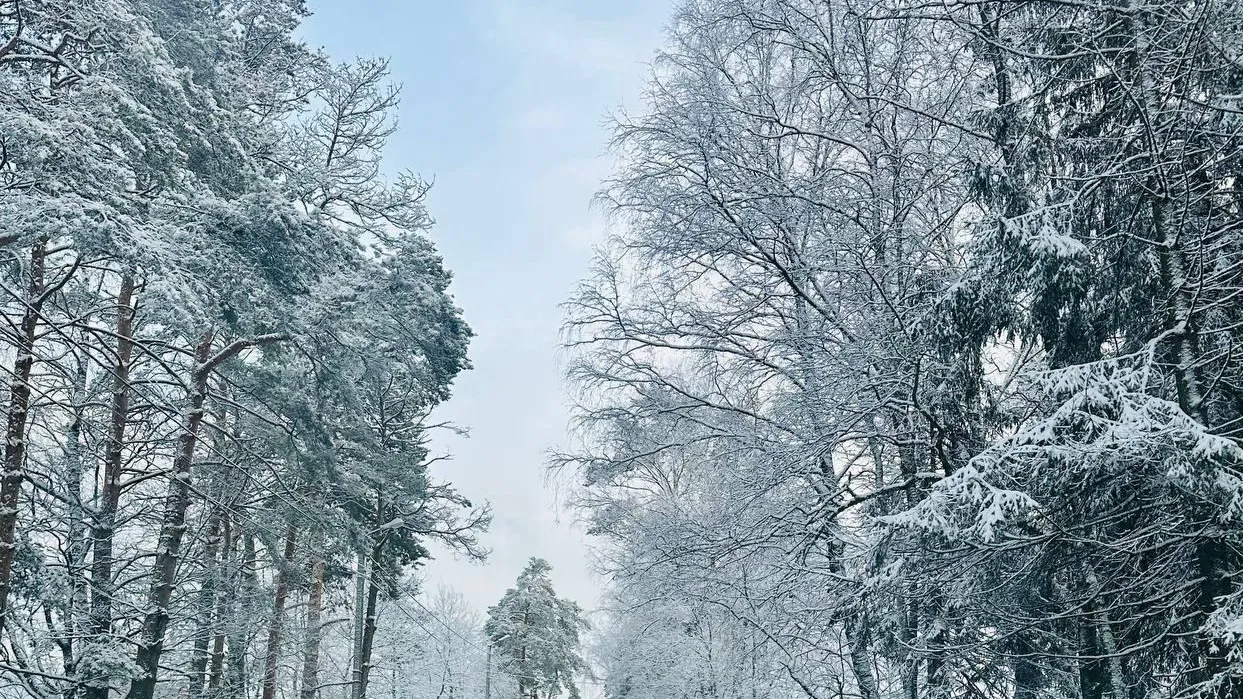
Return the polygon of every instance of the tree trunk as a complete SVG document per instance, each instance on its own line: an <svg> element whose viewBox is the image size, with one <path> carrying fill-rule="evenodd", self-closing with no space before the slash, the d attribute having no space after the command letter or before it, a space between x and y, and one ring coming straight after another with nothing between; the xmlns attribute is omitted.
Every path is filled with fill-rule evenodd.
<svg viewBox="0 0 1243 699"><path fill-rule="evenodd" d="M306 638L302 678L301 699L317 699L319 680L319 660L321 629L321 615L324 586L324 570L325 562L322 557L316 557L312 566L311 587L308 599L306 619Z"/></svg>
<svg viewBox="0 0 1243 699"><path fill-rule="evenodd" d="M1103 613L1098 621L1099 636L1102 649L1107 656L1107 666L1109 670L1109 676L1113 699L1128 699L1127 685L1121 659L1110 621Z"/></svg>
<svg viewBox="0 0 1243 699"><path fill-rule="evenodd" d="M925 608L926 625L936 625L937 630L930 634L927 643L927 658L925 664L925 695L931 699L945 699L950 693L945 670L946 651L942 650L946 640L945 626L936 620L935 615L944 614L945 604L944 595L937 591Z"/></svg>
<svg viewBox="0 0 1243 699"><path fill-rule="evenodd" d="M287 530L282 561L276 575L273 613L270 621L265 664L265 672L262 691L262 699L274 699L277 679L281 639L283 631L283 615L289 587L288 571L295 553L297 529L291 524Z"/></svg>
<svg viewBox="0 0 1243 699"><path fill-rule="evenodd" d="M353 638L351 664L351 682L343 696L351 698L357 697L358 688L361 684L362 669L361 664L363 639L365 624L365 601L367 590L367 560L365 554L359 551L355 577Z"/></svg>
<svg viewBox="0 0 1243 699"><path fill-rule="evenodd" d="M1151 205L1154 234L1162 243L1159 249L1159 269L1163 285L1169 290L1173 303L1168 325L1171 332L1173 373L1178 403L1181 410L1209 430L1214 428L1209 411L1205 386L1212 384L1202 374L1200 363L1202 359L1199 332L1193 309L1198 290L1190 287L1187 261L1179 239L1178 226L1167 222L1166 193L1158 189ZM1200 579L1196 603L1199 613L1199 647L1204 659L1202 669L1192 674L1192 683L1213 687L1207 696L1226 698L1235 696L1240 686L1229 670L1229 643L1206 628L1208 620L1216 610L1220 599L1232 591L1233 585L1227 571L1236 568L1237 558L1229 561L1228 548L1219 544L1214 511L1197 510L1192 515L1206 525L1196 541L1195 560ZM1148 94L1145 89L1144 98L1147 105ZM1156 186L1155 177L1148 186Z"/></svg>
<svg viewBox="0 0 1243 699"><path fill-rule="evenodd" d="M216 591L215 631L212 642L208 684L208 696L213 698L219 695L222 681L224 662L224 653L226 637L224 626L228 618L230 600L236 593L230 590L225 576L232 576L232 566L235 544L229 513L226 511L222 518L222 559L218 567L219 579L223 584L219 585Z"/></svg>
<svg viewBox="0 0 1243 699"><path fill-rule="evenodd" d="M1234 563L1228 553L1229 549L1213 536L1213 532L1205 532L1196 546L1196 560L1200 582L1198 586L1198 597L1200 632L1199 644L1204 660L1203 676L1196 680L1212 687L1206 695L1218 699L1233 699L1243 694L1243 683L1231 671L1229 653L1231 644L1206 628L1208 620L1217 608L1220 600L1232 592L1233 584L1229 575L1223 569L1231 569L1235 566L1227 567L1227 562Z"/></svg>
<svg viewBox="0 0 1243 699"><path fill-rule="evenodd" d="M196 605L199 618L199 628L196 632L190 665L188 695L190 699L201 699L204 690L209 656L209 644L213 635L216 592L220 572L217 557L221 543L222 510L216 509L209 518L208 530L203 558L203 568L205 576Z"/></svg>
<svg viewBox="0 0 1243 699"><path fill-rule="evenodd" d="M34 361L33 350L45 285L46 240L40 240L31 248L29 279L24 301L24 309L17 338L16 355L12 376L4 456L3 474L0 478L0 631L4 629L17 540L16 529L19 496L24 477L27 420L31 393L30 381Z"/></svg>
<svg viewBox="0 0 1243 699"><path fill-rule="evenodd" d="M846 622L846 635L850 647L851 667L856 679L861 699L879 699L879 694L875 676L872 670L867 625L861 615L856 615Z"/></svg>
<svg viewBox="0 0 1243 699"><path fill-rule="evenodd" d="M228 680L226 691L221 694L228 699L238 699L245 696L247 679L246 662L246 651L248 643L248 632L246 624L248 612L256 597L257 592L256 571L256 549L253 534L247 529L243 534L243 557L240 565L241 589L240 601L234 600L230 623L230 634L227 641L228 649Z"/></svg>
<svg viewBox="0 0 1243 699"><path fill-rule="evenodd" d="M68 674L75 672L77 660L75 650L76 640L83 637L88 628L85 618L88 597L82 575L86 567L86 559L89 550L85 509L81 491L81 485L85 470L81 447L81 439L85 407L87 378L87 363L80 358L76 372L73 405L73 418L66 435L67 486L70 505L67 556L67 567L69 578L69 598L66 604L66 636L64 646L67 657L65 667ZM64 688L63 699L75 699L79 686L75 684Z"/></svg>
<svg viewBox="0 0 1243 699"><path fill-rule="evenodd" d="M383 542L377 542L373 547L372 552L362 640L359 659L359 672L358 681L355 685L354 699L366 699L366 695L371 668L371 658L375 634L377 626L377 610L380 581L380 568L377 564L383 551Z"/></svg>
<svg viewBox="0 0 1243 699"><path fill-rule="evenodd" d="M191 469L203 415L207 389L208 367L214 333L207 331L202 337L195 351L196 365L184 418L185 422L174 461L158 541L152 581L136 661L142 675L131 683L127 699L153 699L165 634L169 621L169 605L175 585L175 578L181 555L181 544L185 530L185 515L189 506Z"/></svg>
<svg viewBox="0 0 1243 699"><path fill-rule="evenodd" d="M1102 663L1098 656L1102 654L1098 645L1095 625L1091 623L1089 619L1081 619L1078 624L1078 645L1080 658L1078 662L1080 695L1080 699L1102 699L1106 685Z"/></svg>
<svg viewBox="0 0 1243 699"><path fill-rule="evenodd" d="M93 548L91 574L90 633L103 642L112 635L112 602L114 593L113 572L113 545L116 516L119 507L121 474L130 395L129 376L133 345L133 322L135 311L133 304L134 280L130 274L122 278L117 300L116 332L117 346L116 358L112 370L112 388L109 429L106 445L103 479L99 503L91 532ZM86 685L84 699L107 699L110 679L101 677L104 683L100 685Z"/></svg>

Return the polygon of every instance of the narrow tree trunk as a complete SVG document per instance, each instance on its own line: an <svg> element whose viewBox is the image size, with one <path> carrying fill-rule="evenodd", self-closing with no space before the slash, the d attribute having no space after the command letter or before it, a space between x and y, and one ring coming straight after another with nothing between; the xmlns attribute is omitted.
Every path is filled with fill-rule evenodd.
<svg viewBox="0 0 1243 699"><path fill-rule="evenodd" d="M1097 644L1096 631L1095 625L1085 618L1078 623L1079 673L1080 699L1101 699L1104 692L1105 682L1102 676L1102 664L1099 658L1101 651Z"/></svg>
<svg viewBox="0 0 1243 699"><path fill-rule="evenodd" d="M184 418L185 422L174 461L159 536L147 612L144 619L136 661L142 675L131 682L128 699L152 699L158 676L158 669L169 619L169 605L175 585L175 576L181 556L181 543L184 536L186 512L189 506L191 470L207 392L207 365L211 356L213 333L209 331L202 336L195 353L196 365Z"/></svg>
<svg viewBox="0 0 1243 699"><path fill-rule="evenodd" d="M352 639L351 676L351 682L343 696L352 698L356 698L362 681L362 650L365 625L367 584L367 566L368 562L365 554L361 550L358 554L355 577L353 635Z"/></svg>
<svg viewBox="0 0 1243 699"><path fill-rule="evenodd" d="M281 640L283 632L283 615L289 587L288 571L295 553L297 529L291 524L287 530L282 561L276 575L273 613L270 622L265 663L265 673L262 690L262 699L274 699L275 693Z"/></svg>
<svg viewBox="0 0 1243 699"><path fill-rule="evenodd" d="M306 637L302 678L301 699L317 699L319 680L319 661L321 630L321 616L324 585L324 570L325 562L323 557L316 557L312 565L311 580L311 587L308 598L306 620Z"/></svg>
<svg viewBox="0 0 1243 699"><path fill-rule="evenodd" d="M224 653L226 637L224 625L228 619L230 597L237 594L230 589L225 576L232 576L232 564L235 546L230 516L226 511L222 517L222 558L218 568L220 581L225 584L219 585L216 591L215 631L212 642L208 686L208 696L213 698L219 695L222 681L224 662Z"/></svg>
<svg viewBox="0 0 1243 699"><path fill-rule="evenodd" d="M1200 582L1198 586L1198 603L1200 614L1200 635L1199 644L1204 660L1202 676L1197 680L1213 687L1206 695L1218 699L1234 699L1243 694L1243 683L1231 671L1230 651L1232 643L1216 635L1208 627L1208 620L1215 611L1221 599L1232 592L1233 585L1229 575L1225 570L1238 569L1233 565L1227 565L1238 560L1228 554L1229 549L1213 536L1212 532L1205 532L1196 546L1196 560Z"/></svg>
<svg viewBox="0 0 1243 699"><path fill-rule="evenodd" d="M1112 691L1113 699L1127 699L1128 693L1121 659L1110 621L1102 614L1098 622L1099 637L1102 649L1106 655L1109 670L1110 686Z"/></svg>
<svg viewBox="0 0 1243 699"><path fill-rule="evenodd" d="M209 656L209 646L214 626L213 613L215 608L219 571L217 558L221 543L222 511L216 508L209 519L208 530L203 556L203 568L205 576L196 605L199 623L195 637L190 666L188 693L189 699L201 699L204 690Z"/></svg>
<svg viewBox="0 0 1243 699"><path fill-rule="evenodd" d="M861 699L879 699L879 694L875 676L872 669L867 627L863 619L858 615L846 622L846 633L849 646L852 670L855 676Z"/></svg>
<svg viewBox="0 0 1243 699"><path fill-rule="evenodd" d="M525 642L521 648L519 658L519 675L517 685L519 699L522 699L525 695L525 688L528 681L527 650ZM710 670L712 665L711 646L711 638L709 638L708 651L708 662ZM715 675L711 674L713 686L709 696L716 697L715 684ZM522 626L526 627L529 622L528 615L529 609L524 615Z"/></svg>
<svg viewBox="0 0 1243 699"><path fill-rule="evenodd" d="M371 668L371 658L377 623L377 616L378 596L380 584L380 568L377 564L383 551L383 545L380 541L373 548L365 612L363 632L359 661L359 680L355 686L355 691L353 699L366 699L366 695Z"/></svg>
<svg viewBox="0 0 1243 699"><path fill-rule="evenodd" d="M67 567L69 579L69 597L67 604L66 636L63 646L67 655L65 667L67 675L76 672L77 654L75 650L76 640L82 637L87 630L85 616L88 599L83 578L88 550L87 527L81 485L85 470L82 454L81 443L87 375L87 365L85 360L79 359L75 380L73 404L73 419L66 433L66 454L67 468L66 481L70 506L67 557ZM75 683L65 688L63 695L64 699L75 699L79 688Z"/></svg>
<svg viewBox="0 0 1243 699"><path fill-rule="evenodd" d="M910 596L904 596L903 605L901 638L905 647L912 648L917 644L920 632L920 605L918 600ZM920 656L916 653L909 653L909 657L900 671L902 686L906 699L918 699L919 693ZM856 663L861 661L867 664L868 675L872 675L874 697L879 697L879 688L876 684L869 653L860 659L853 659ZM870 645L870 630L864 617L860 620L861 630L865 643L864 650ZM857 653L852 647L852 653Z"/></svg>
<svg viewBox="0 0 1243 699"><path fill-rule="evenodd" d="M19 496L24 477L27 420L31 393L30 381L34 362L33 350L45 285L46 241L41 239L31 249L29 277L16 349L16 355L12 376L4 453L3 475L0 479L0 632L4 628L17 540L16 529Z"/></svg>
<svg viewBox="0 0 1243 699"><path fill-rule="evenodd" d="M243 534L243 556L240 567L241 587L241 601L234 603L230 622L231 626L227 643L228 647L228 678L227 691L222 695L228 699L236 699L245 696L247 679L246 650L248 644L247 615L257 595L256 568L256 549L253 534L247 529Z"/></svg>
<svg viewBox="0 0 1243 699"><path fill-rule="evenodd" d="M1214 428L1208 408L1205 387L1209 382L1203 375L1200 367L1201 355L1199 332L1193 312L1194 298L1198 293L1188 278L1188 266L1175 225L1166 221L1166 195L1153 178L1149 185L1155 189L1151 206L1154 234L1162 243L1159 247L1159 267L1163 285L1169 290L1173 303L1168 329L1171 333L1173 373L1179 408L1200 423L1207 431ZM1219 544L1214 512L1202 510L1193 514L1207 525L1196 543L1195 558L1200 580L1196 602L1199 613L1199 647L1204 659L1202 669L1191 675L1192 683L1215 686L1207 695L1224 698L1234 696L1243 685L1232 676L1229 667L1230 643L1206 628L1208 620L1216 610L1220 599L1232 591L1233 585L1227 570L1236 569L1237 558L1228 561L1228 549ZM1143 104L1147 105L1149 85L1145 85Z"/></svg>
<svg viewBox="0 0 1243 699"><path fill-rule="evenodd" d="M90 623L90 633L105 642L112 634L112 600L115 593L113 579L113 545L115 525L121 491L120 485L130 393L130 368L132 359L134 306L133 297L135 283L132 275L124 275L117 298L116 321L115 325L117 346L115 361L112 367L112 388L109 429L106 445L103 478L99 502L92 529L92 547ZM103 684L88 684L85 689L85 699L108 699L109 678L86 678L102 680Z"/></svg>
<svg viewBox="0 0 1243 699"><path fill-rule="evenodd" d="M949 696L948 678L945 673L946 651L942 649L946 642L946 634L944 625L933 620L932 614L943 614L945 606L945 597L938 591L933 596L926 608L925 617L931 619L925 623L936 626L937 630L930 635L927 642L928 650L927 659L925 663L925 695L931 699L944 699Z"/></svg>

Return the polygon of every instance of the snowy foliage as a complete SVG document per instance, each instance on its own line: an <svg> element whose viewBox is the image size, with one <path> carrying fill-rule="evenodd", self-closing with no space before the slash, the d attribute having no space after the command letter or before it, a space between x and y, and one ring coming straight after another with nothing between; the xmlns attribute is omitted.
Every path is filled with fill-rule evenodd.
<svg viewBox="0 0 1243 699"><path fill-rule="evenodd" d="M495 650L498 669L514 679L519 699L552 699L566 692L571 699L580 697L576 677L587 668L580 655L580 635L589 628L577 603L559 598L553 589L549 575L551 568L545 560L533 558L519 576L515 587L508 589L498 604L488 610L488 619L484 628L489 642Z"/></svg>
<svg viewBox="0 0 1243 699"><path fill-rule="evenodd" d="M428 560L431 540L471 558L485 555L477 537L490 513L428 474L427 418L465 368L470 333L449 292L450 277L428 236L427 184L409 172L387 178L381 155L394 127L399 97L383 59L338 63L304 45L295 32L306 10L300 0L243 0L221 4L173 0L0 0L0 233L6 428L0 498L0 696L75 699L319 697L321 688L344 686L361 699L374 678L381 621L411 594L410 569Z"/></svg>
<svg viewBox="0 0 1243 699"><path fill-rule="evenodd" d="M617 124L618 173L602 192L618 223L594 270L567 306L577 442L554 462L580 479L578 503L600 539L600 565L614 580L610 619L599 648L609 696L947 698L1232 697L1243 687L1239 642L1243 540L1237 532L1243 473L1239 290L1243 274L1240 183L1243 15L1238 3L1149 0L1090 4L1019 0L957 4L839 0L698 0L681 3L649 86L647 113Z"/></svg>

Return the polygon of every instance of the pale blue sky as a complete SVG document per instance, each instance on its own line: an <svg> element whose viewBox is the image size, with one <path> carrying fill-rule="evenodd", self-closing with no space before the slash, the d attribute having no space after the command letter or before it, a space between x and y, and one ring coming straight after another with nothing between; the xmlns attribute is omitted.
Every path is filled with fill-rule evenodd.
<svg viewBox="0 0 1243 699"><path fill-rule="evenodd" d="M389 56L394 80L404 85L399 129L387 156L390 169L410 168L436 181L428 205L437 223L433 236L455 276L453 292L477 336L470 351L475 368L459 379L454 397L439 416L471 429L471 438L445 441L455 459L439 471L470 497L493 502L496 520L485 541L494 552L484 567L441 556L424 570L430 587L443 583L461 590L480 611L496 601L533 554L550 560L559 592L591 608L597 603L599 583L588 573L584 540L544 483L546 451L565 440L566 412L557 348L561 303L588 269L592 244L603 236L603 216L590 208L590 199L611 168L606 117L620 108L641 108L640 93L674 3L668 0L309 0L308 40L336 57Z"/></svg>

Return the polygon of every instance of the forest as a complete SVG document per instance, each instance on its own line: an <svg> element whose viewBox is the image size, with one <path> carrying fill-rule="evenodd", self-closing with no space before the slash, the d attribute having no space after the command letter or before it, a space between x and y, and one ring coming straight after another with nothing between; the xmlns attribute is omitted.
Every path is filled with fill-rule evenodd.
<svg viewBox="0 0 1243 699"><path fill-rule="evenodd" d="M646 111L618 120L613 145L621 164L599 196L616 223L593 268L567 307L576 439L553 463L582 485L576 497L600 542L610 619L597 658L611 698L864 699L1127 699L1243 696L1243 362L1243 25L1243 3L1228 0L691 0L681 3L648 84Z"/></svg>
<svg viewBox="0 0 1243 699"><path fill-rule="evenodd" d="M482 561L492 511L433 474L432 433L447 426L431 416L464 370L472 334L450 292L451 276L431 240L427 180L385 162L401 96L385 58L337 59L309 46L298 32L309 11L299 0L86 0L0 0L0 334L5 434L0 479L0 699L455 699L577 695L583 611L553 591L548 563L536 558L484 619L459 592L426 588L420 569L437 553Z"/></svg>
<svg viewBox="0 0 1243 699"><path fill-rule="evenodd" d="M591 537L603 608L589 611L555 591L550 563L535 556L486 614L455 590L430 587L439 556L485 561L494 510L438 475L438 412L465 370L473 334L432 236L431 181L389 162L402 92L387 58L340 59L309 45L299 30L312 8L292 0L0 0L0 396L5 428L0 465L0 699L1161 699L1243 698L1243 353L1243 113L1243 2L1216 0L677 0L648 75L642 108L612 120L614 170L596 198L610 229L560 314L571 420L547 467Z"/></svg>

